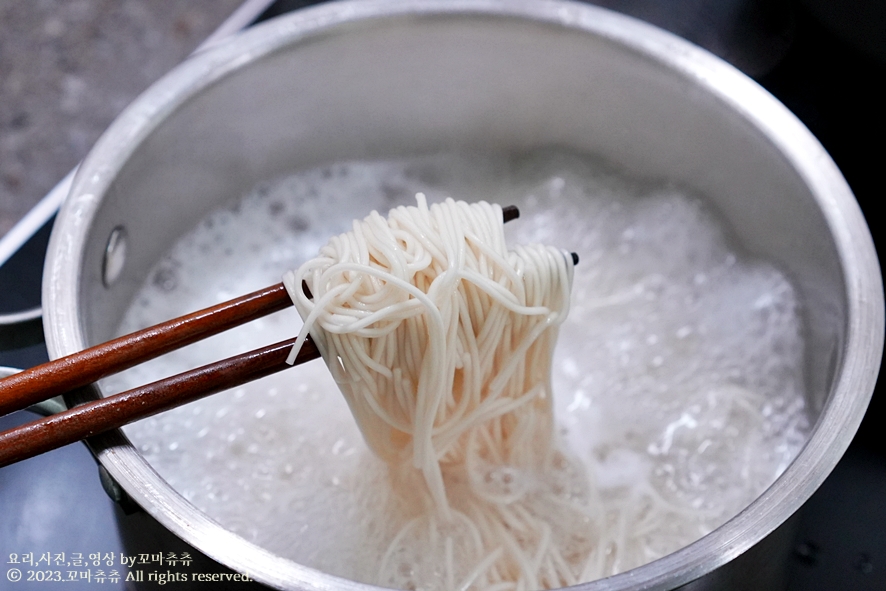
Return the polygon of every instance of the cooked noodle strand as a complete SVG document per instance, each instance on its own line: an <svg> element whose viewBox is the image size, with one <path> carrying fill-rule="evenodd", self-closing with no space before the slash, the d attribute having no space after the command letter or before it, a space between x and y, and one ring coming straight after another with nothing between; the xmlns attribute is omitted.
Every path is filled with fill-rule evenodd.
<svg viewBox="0 0 886 591"><path fill-rule="evenodd" d="M386 220L376 213L354 223L352 231L331 239L318 256L283 279L305 323L290 359L310 333L335 376L371 449L387 462L395 481L422 483L400 493L419 499L404 505L427 508L407 522L393 538L381 562L381 584L461 590L473 588L525 590L574 584L583 574L597 545L586 543L580 550L567 546L577 539L590 541L597 519L585 495L566 494L552 483L563 477L563 466L578 471L555 446L550 369L558 327L568 312L573 263L569 254L541 244L506 249L500 207L484 202L471 204L450 200L429 206L420 193L415 206L394 208ZM437 556L434 581L416 581L415 565L400 564L414 547L426 547L425 556ZM315 299L309 299L300 288L305 281Z"/></svg>

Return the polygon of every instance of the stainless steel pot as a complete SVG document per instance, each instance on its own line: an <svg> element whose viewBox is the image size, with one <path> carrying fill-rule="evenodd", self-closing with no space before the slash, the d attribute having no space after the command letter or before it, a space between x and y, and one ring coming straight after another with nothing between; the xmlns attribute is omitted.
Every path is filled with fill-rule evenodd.
<svg viewBox="0 0 886 591"><path fill-rule="evenodd" d="M638 569L582 586L585 590L705 588L775 588L790 529L783 526L826 477L848 445L862 417L874 385L883 343L883 296L879 269L867 226L845 181L821 146L790 112L744 75L704 51L646 24L586 5L540 0L370 0L327 4L262 25L181 65L132 104L104 135L81 166L55 227L47 260L43 296L49 353L55 358L108 338L150 265L210 209L270 177L330 160L397 156L445 150L518 150L551 144L593 154L636 176L673 180L707 198L745 249L775 261L794 281L803 298L808 343L807 374L814 427L807 445L786 472L745 511L694 544ZM94 440L94 450L106 473L157 523L212 559L278 589L367 589L276 557L218 526L168 486L118 431Z"/></svg>

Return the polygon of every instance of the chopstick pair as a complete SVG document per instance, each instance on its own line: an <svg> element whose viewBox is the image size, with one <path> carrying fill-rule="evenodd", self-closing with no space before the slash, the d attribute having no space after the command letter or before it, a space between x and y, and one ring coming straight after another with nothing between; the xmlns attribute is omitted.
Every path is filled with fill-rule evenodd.
<svg viewBox="0 0 886 591"><path fill-rule="evenodd" d="M291 367L285 360L296 340L292 338L114 395L79 405L73 408L0 433L0 467L8 465L101 433ZM292 301L282 283L145 329L21 372L0 380L0 416L22 409L46 399L69 392L182 347L291 306ZM320 357L316 346L308 337L296 358L294 366ZM519 209L513 205L502 208L503 223L519 218Z"/></svg>
<svg viewBox="0 0 886 591"><path fill-rule="evenodd" d="M295 342L294 338L210 364L111 396L79 405L73 408L0 433L0 468L74 442L271 374L289 367L285 360ZM45 399L74 390L164 354L290 306L292 302L282 283L221 304L163 323L10 376L0 381L0 415L22 409ZM306 340L294 364L299 364L320 357L313 341Z"/></svg>

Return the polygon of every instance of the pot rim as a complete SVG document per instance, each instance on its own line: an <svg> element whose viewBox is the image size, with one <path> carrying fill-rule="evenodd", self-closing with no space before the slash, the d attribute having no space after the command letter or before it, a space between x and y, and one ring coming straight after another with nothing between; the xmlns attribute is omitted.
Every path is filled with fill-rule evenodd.
<svg viewBox="0 0 886 591"><path fill-rule="evenodd" d="M789 110L741 72L704 50L646 23L594 6L559 0L346 0L313 7L261 24L189 59L143 93L112 124L81 165L54 228L45 265L43 293L47 346L53 359L85 348L85 332L79 318L80 266L91 223L115 175L137 147L176 108L214 82L287 45L351 22L402 15L463 14L522 18L578 30L624 45L701 87L735 111L767 138L805 181L828 222L843 270L848 324L832 390L805 447L776 482L740 513L701 539L665 557L626 572L577 586L586 591L625 589L671 589L701 577L745 552L795 513L826 478L845 451L861 422L875 383L882 352L884 327L883 287L877 258L867 225L845 180L822 146ZM166 528L211 558L272 587L316 589L377 589L318 571L275 555L223 528L171 489L118 429L90 441L98 460L135 501Z"/></svg>

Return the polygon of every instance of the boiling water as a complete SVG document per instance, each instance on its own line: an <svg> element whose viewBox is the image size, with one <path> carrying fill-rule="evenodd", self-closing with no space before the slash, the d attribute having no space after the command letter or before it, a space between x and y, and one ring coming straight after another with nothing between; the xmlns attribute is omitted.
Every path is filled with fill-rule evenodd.
<svg viewBox="0 0 886 591"><path fill-rule="evenodd" d="M791 284L772 265L743 256L731 246L722 228L697 200L673 188L629 182L577 157L560 153L541 153L518 158L441 156L407 161L334 164L263 185L234 206L211 214L152 270L120 327L126 332L275 283L285 271L314 256L331 235L350 229L350 219L413 201L418 190L434 201L447 197L519 205L522 217L506 227L509 243L542 242L579 253L571 312L561 331L554 363L555 412L564 443L586 466L605 529L625 532L619 543L610 542L596 577L632 568L693 542L738 512L772 483L799 451L807 433L802 374L803 347L797 298ZM125 431L161 475L187 499L229 529L275 553L321 570L360 581L396 583L379 575L380 558L408 517L400 514L382 463L370 454L323 362L317 361L129 426ZM295 335L302 321L289 309L104 381L105 392L115 391Z"/></svg>

